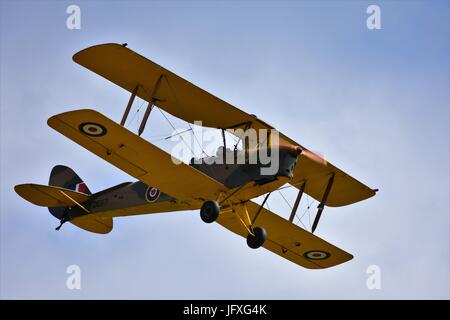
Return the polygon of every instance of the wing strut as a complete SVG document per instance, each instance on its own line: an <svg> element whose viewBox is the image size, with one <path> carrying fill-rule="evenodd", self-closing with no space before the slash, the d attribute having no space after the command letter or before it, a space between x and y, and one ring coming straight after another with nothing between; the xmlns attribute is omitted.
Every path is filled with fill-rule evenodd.
<svg viewBox="0 0 450 320"><path fill-rule="evenodd" d="M140 85L138 83L135 88L134 88L128 103L123 116L120 124L123 126L124 126L129 113L133 103L138 90Z"/></svg>
<svg viewBox="0 0 450 320"><path fill-rule="evenodd" d="M222 133L223 145L223 164L226 164L226 144L225 129L221 129Z"/></svg>
<svg viewBox="0 0 450 320"><path fill-rule="evenodd" d="M292 210L291 214L289 218L289 221L292 223L295 216L301 199L304 192L306 182L303 182L299 189L299 191L293 207Z"/></svg>
<svg viewBox="0 0 450 320"><path fill-rule="evenodd" d="M312 233L314 233L315 229L316 229L318 224L323 210L329 194L331 190L333 184L334 178L334 173L332 173L330 177L324 194L321 202L318 206L318 211L316 215L315 219L312 226Z"/></svg>
<svg viewBox="0 0 450 320"><path fill-rule="evenodd" d="M146 124L151 111L153 108L154 104L157 100L156 95L161 83L161 81L163 78L163 74L161 74L155 84L153 91L151 95L151 98L147 106L147 108L142 121L139 128L138 133L139 137L141 135L144 130Z"/></svg>
<svg viewBox="0 0 450 320"><path fill-rule="evenodd" d="M252 226L253 226L261 211L261 210L265 204L269 197L271 193L272 192L269 192L264 199L258 210L255 215L252 222Z"/></svg>

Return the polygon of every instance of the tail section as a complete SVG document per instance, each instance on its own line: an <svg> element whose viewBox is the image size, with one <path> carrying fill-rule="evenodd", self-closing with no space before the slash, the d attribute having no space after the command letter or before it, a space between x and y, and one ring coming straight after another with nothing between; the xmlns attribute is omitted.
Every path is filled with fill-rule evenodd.
<svg viewBox="0 0 450 320"><path fill-rule="evenodd" d="M60 187L78 192L84 193L88 195L92 195L89 189L82 179L70 168L66 166L62 165L56 165L52 170L50 174L49 182L49 186L53 186ZM61 220L64 216L66 207L49 207L49 212L56 218Z"/></svg>
<svg viewBox="0 0 450 320"><path fill-rule="evenodd" d="M82 229L95 233L104 234L109 233L113 227L113 219L110 217L106 217L102 218L91 213L83 207L83 215L74 217L70 217L70 213L67 212L68 206L64 207L48 207L50 213L61 221L61 225L56 229L59 229L63 223L67 221ZM69 167L61 165L56 165L51 172L49 182L49 186L65 188L73 191L78 194L84 194L87 198L92 194L84 181Z"/></svg>
<svg viewBox="0 0 450 320"><path fill-rule="evenodd" d="M113 225L113 221L111 217L104 217L98 216L90 212L85 206L88 201L91 197L91 192L87 186L73 170L65 166L58 165L53 168L51 172L48 186L28 183L14 186L16 193L26 200L36 205L48 207L51 214L60 221L60 225L56 229L58 231L65 222L70 222L78 227L91 232L103 234L108 233L112 230Z"/></svg>
<svg viewBox="0 0 450 320"><path fill-rule="evenodd" d="M89 189L82 179L70 168L66 166L60 165L56 165L52 170L50 175L49 184L51 186L61 187L67 189L86 194L91 195L91 193Z"/></svg>

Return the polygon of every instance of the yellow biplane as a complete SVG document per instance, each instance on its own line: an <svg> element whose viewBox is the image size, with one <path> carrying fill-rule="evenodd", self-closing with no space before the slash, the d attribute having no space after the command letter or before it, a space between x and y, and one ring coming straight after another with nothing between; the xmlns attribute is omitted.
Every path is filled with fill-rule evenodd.
<svg viewBox="0 0 450 320"><path fill-rule="evenodd" d="M48 207L51 214L60 220L58 231L66 221L88 231L104 234L112 230L114 217L163 212L200 209L200 218L207 223L216 222L233 232L247 238L247 244L252 248L263 247L301 266L312 269L326 268L337 265L352 259L352 255L313 235L325 206L335 207L348 205L372 197L378 191L368 187L258 118L227 103L128 48L126 44L101 44L84 49L73 56L75 62L98 74L130 92L131 96L120 123L115 122L98 112L87 109L67 112L53 116L48 121L49 126L138 180L137 182L127 182L92 194L86 185L71 168L59 165L52 169L49 185L23 184L15 186L15 191L25 199L36 205ZM140 137L154 106L190 123L201 119L203 126L222 130L223 144L222 153L212 162L192 161L188 164L174 160L173 156ZM298 189L298 194L289 219L285 219L263 207L272 191L277 190L286 183ZM310 232L292 223L304 192L318 201L318 211ZM148 102L146 110L137 134L127 130L124 126L136 96ZM243 149L226 149L225 131L240 136ZM264 132L266 139L257 138L256 145L252 146L246 133L251 130ZM275 170L268 170L268 163L262 161L261 150L278 162ZM250 200L263 194L265 198L261 205ZM235 161L240 155L244 161Z"/></svg>

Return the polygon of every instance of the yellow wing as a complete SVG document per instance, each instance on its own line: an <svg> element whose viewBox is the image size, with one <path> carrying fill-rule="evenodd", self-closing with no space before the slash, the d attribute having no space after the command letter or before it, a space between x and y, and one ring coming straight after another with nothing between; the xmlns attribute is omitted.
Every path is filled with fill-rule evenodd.
<svg viewBox="0 0 450 320"><path fill-rule="evenodd" d="M169 195L192 206L200 207L205 200L217 200L220 195L222 198L231 193L236 189L229 189L222 184L194 168L179 161L174 163L170 154L162 150L130 131L101 114L92 110L77 110L53 116L48 121L49 126L115 166L147 184L155 187ZM259 185L250 182L237 192L228 198L230 202L238 202L259 196L279 187L287 182L287 178L281 178L270 183Z"/></svg>
<svg viewBox="0 0 450 320"><path fill-rule="evenodd" d="M110 217L102 217L95 214L87 214L70 220L69 222L84 230L100 234L107 234L112 230L113 226L113 219Z"/></svg>
<svg viewBox="0 0 450 320"><path fill-rule="evenodd" d="M49 126L115 166L147 184L153 186L170 195L179 199L194 200L216 199L220 191L227 191L226 187L197 170L183 163L175 164L170 155L111 120L96 111L90 110L77 110L53 116L48 121Z"/></svg>
<svg viewBox="0 0 450 320"><path fill-rule="evenodd" d="M217 128L243 128L247 126L256 129L274 129L270 125L259 119L255 115L251 115L218 98L177 75L122 45L112 43L93 46L76 53L73 57L74 61L127 90L133 92L138 85L137 96L147 101L156 99L155 104L175 116L190 122L197 120L202 120L203 126ZM321 202L330 174L334 173L334 182L327 200L325 204L329 206L343 206L366 199L374 195L375 191L353 178L330 163L321 163L307 156L308 150L290 138L280 133L280 139L302 147L306 152L300 156L294 177L290 183L297 186L302 182L306 181L305 192L317 200ZM157 87L158 79L161 79ZM154 92L155 87L159 88Z"/></svg>
<svg viewBox="0 0 450 320"><path fill-rule="evenodd" d="M351 260L353 256L320 238L264 208L263 207L254 224L255 227L259 226L265 228L267 232L267 238L263 246L267 249L284 258L292 262L309 269L319 269L331 267L345 262ZM217 222L234 233L246 237L248 232L234 212L227 207L220 214ZM259 208L258 204L249 201L245 203L250 219L253 220Z"/></svg>
<svg viewBox="0 0 450 320"><path fill-rule="evenodd" d="M63 188L52 186L41 185L35 184L21 184L14 187L16 193L26 200L36 205L41 206L49 207L74 206L74 200L79 203L83 202L89 199L89 195L71 190ZM69 199L72 198L73 200Z"/></svg>
<svg viewBox="0 0 450 320"><path fill-rule="evenodd" d="M365 185L333 165L325 160L316 155L309 156L312 152L306 151L301 154L298 159L293 178L290 183L299 189L304 182L305 184L304 192L311 196L315 199L320 202L322 198L331 175L334 175L333 183L325 204L331 207L335 207L347 205L370 198L376 194L376 191Z"/></svg>
<svg viewBox="0 0 450 320"><path fill-rule="evenodd" d="M256 121L256 117L246 113L218 98L177 75L122 45L112 43L93 46L76 53L73 57L74 61L125 89L132 92L139 84L139 88L136 95L147 101L156 98L156 105L177 117L192 123L197 120L202 120L204 126L218 128L230 128L248 121ZM152 98L153 90L161 75L163 76L157 91ZM266 127L265 123L260 127Z"/></svg>

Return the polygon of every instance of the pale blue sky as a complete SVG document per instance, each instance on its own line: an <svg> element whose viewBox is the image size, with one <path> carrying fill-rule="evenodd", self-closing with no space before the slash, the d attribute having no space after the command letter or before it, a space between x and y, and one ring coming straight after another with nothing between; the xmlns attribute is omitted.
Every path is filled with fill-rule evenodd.
<svg viewBox="0 0 450 320"><path fill-rule="evenodd" d="M449 141L449 37L449 3L445 1L392 1L188 2L111 2L1 1L0 54L1 151L0 298L177 298L226 299L255 298L278 299L347 298L450 298ZM249 250L244 240L217 225L204 225L196 212L181 212L116 219L113 232L105 236L94 235L66 224L60 233L53 230L59 223L44 209L25 202L14 193L13 186L23 182L47 183L51 168L58 163L71 166L95 192L131 178L49 128L45 122L51 115L88 106L118 121L130 94L71 61L74 53L88 46L107 42L129 43L129 47L247 112L255 114L305 146L324 153L331 162L370 186L381 190L375 198L347 207L326 209L316 234L353 254L354 260L334 268L317 271L303 269L265 250ZM66 289L66 266L78 264L82 272L82 290ZM366 29L366 8L371 3L381 7L382 30ZM153 113L144 137L172 131L159 113ZM81 7L81 30L67 30L66 9L72 3ZM374 264L381 267L381 290L368 290L366 268ZM270 209L286 217L290 210L279 195L269 201ZM292 204L295 195L290 189L286 194Z"/></svg>

